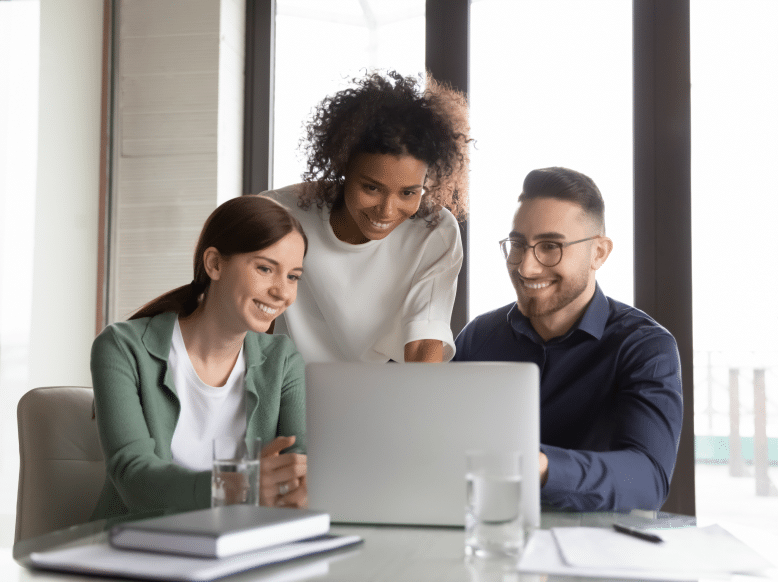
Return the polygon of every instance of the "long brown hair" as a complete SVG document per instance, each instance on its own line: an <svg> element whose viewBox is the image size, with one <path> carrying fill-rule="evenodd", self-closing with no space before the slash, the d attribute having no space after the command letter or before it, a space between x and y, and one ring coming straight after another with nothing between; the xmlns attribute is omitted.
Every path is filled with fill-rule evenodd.
<svg viewBox="0 0 778 582"><path fill-rule="evenodd" d="M192 282L167 292L147 303L131 316L129 320L150 317L166 312L175 312L184 317L194 312L199 303L199 298L209 289L210 279L205 269L203 257L206 249L214 246L224 258L239 254L255 252L271 246L292 232L298 232L303 237L306 254L308 246L307 238L299 221L289 213L288 209L274 200L264 196L243 196L228 200L215 209L206 221L201 232L194 255L194 276Z"/></svg>

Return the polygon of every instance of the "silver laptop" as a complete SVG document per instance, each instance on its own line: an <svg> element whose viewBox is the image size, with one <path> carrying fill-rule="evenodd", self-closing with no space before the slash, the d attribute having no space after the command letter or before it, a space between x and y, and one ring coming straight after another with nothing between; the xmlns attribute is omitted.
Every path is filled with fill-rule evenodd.
<svg viewBox="0 0 778 582"><path fill-rule="evenodd" d="M308 487L310 508L330 512L332 522L464 526L465 486L465 451L470 450L518 450L523 452L522 504L526 529L540 526L539 448L539 370L531 363L479 363L409 364L314 363L306 366L307 394Z"/></svg>

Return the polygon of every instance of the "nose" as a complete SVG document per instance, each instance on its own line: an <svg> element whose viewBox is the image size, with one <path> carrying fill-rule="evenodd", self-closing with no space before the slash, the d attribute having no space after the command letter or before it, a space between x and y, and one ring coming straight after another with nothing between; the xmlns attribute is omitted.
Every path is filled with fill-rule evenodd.
<svg viewBox="0 0 778 582"><path fill-rule="evenodd" d="M274 279L273 284L269 290L272 296L280 300L287 302L294 299L296 291L293 282L289 280L287 276L280 276Z"/></svg>
<svg viewBox="0 0 778 582"><path fill-rule="evenodd" d="M545 267L538 261L532 248L526 248L523 259L519 265L517 270L520 275L525 278L531 278L540 274Z"/></svg>
<svg viewBox="0 0 778 582"><path fill-rule="evenodd" d="M394 196L390 194L383 197L379 205L380 214L382 218L392 218L394 215L397 201Z"/></svg>

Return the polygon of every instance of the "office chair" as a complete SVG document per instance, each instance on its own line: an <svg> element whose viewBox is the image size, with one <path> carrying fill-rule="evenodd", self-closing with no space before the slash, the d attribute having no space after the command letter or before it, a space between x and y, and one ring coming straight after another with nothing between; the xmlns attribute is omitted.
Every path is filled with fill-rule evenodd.
<svg viewBox="0 0 778 582"><path fill-rule="evenodd" d="M99 441L96 422L92 417L93 392L91 388L67 386L37 388L29 391L19 401L17 411L20 463L16 518L15 541L38 536L59 529L87 522L95 506L105 478L104 459Z"/></svg>

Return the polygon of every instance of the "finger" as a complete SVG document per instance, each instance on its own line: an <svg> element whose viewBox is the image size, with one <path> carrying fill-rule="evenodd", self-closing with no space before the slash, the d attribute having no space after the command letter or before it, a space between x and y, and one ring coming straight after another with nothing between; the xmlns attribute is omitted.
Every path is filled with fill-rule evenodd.
<svg viewBox="0 0 778 582"><path fill-rule="evenodd" d="M267 486L276 485L296 479L298 479L305 475L307 471L307 467L305 465L295 464L293 465L287 465L267 472L262 480L263 487Z"/></svg>
<svg viewBox="0 0 778 582"><path fill-rule="evenodd" d="M286 449L294 444L296 437L294 436L283 436L277 437L262 450L261 457L262 458L278 454L282 450Z"/></svg>
<svg viewBox="0 0 778 582"><path fill-rule="evenodd" d="M285 454L278 454L274 456L263 458L261 465L261 470L268 473L272 472L283 467L294 465L307 467L307 456L296 453L287 453Z"/></svg>
<svg viewBox="0 0 778 582"><path fill-rule="evenodd" d="M280 497L276 502L277 506L293 507L300 508L307 507L307 486L304 478L300 482L300 486L293 490L286 495Z"/></svg>

